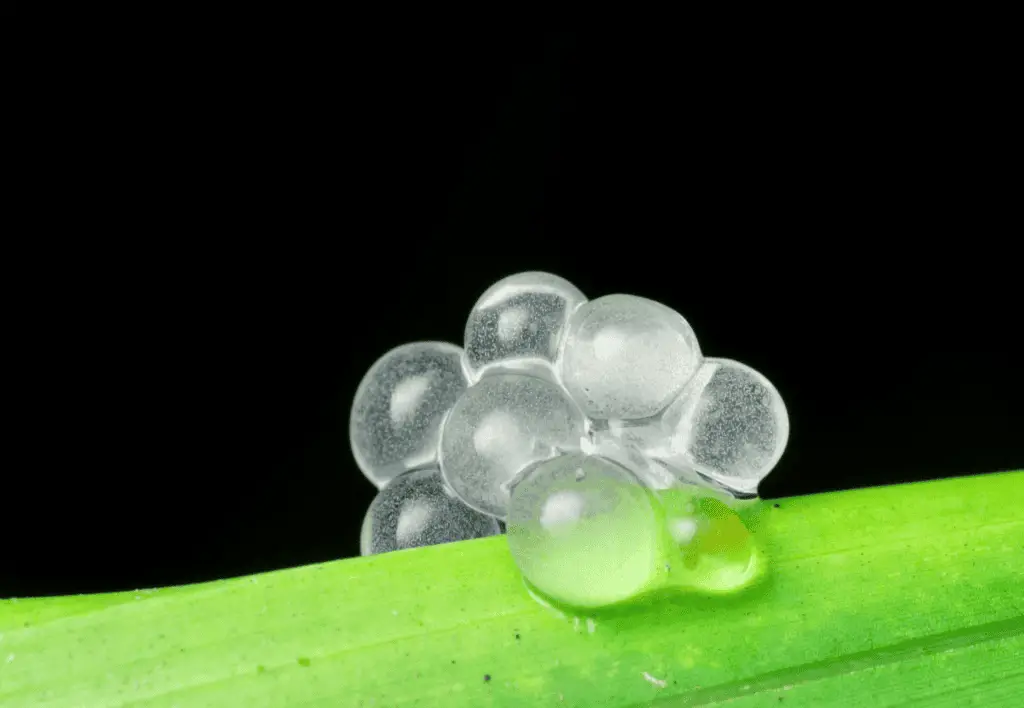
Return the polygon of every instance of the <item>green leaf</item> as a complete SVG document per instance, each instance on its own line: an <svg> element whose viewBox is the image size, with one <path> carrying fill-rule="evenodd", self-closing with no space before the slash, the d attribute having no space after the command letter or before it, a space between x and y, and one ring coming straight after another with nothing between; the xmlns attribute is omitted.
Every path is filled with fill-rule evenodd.
<svg viewBox="0 0 1024 708"><path fill-rule="evenodd" d="M501 537L324 564L185 587L92 596L0 601L0 706L216 706L220 708L268 706L684 706L728 704L732 706L1020 706L1024 680L1024 472L1016 472L785 499L765 504L754 524L769 567L758 585L725 597L683 595L574 618L542 606L529 597Z"/></svg>

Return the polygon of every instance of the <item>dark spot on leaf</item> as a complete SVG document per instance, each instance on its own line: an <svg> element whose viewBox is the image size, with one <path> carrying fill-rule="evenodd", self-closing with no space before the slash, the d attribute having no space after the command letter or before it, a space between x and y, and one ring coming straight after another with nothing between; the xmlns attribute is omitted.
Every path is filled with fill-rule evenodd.
<svg viewBox="0 0 1024 708"><path fill-rule="evenodd" d="M780 504L776 503L772 506L774 506L774 508L780 508ZM780 699L781 701L781 698Z"/></svg>
<svg viewBox="0 0 1024 708"><path fill-rule="evenodd" d="M300 666L306 667L310 666L311 662L310 658L304 657L300 657L296 660Z"/></svg>
<svg viewBox="0 0 1024 708"><path fill-rule="evenodd" d="M453 665L457 662L455 661L457 660L453 659L452 658L451 662Z"/></svg>
<svg viewBox="0 0 1024 708"><path fill-rule="evenodd" d="M264 673L266 669L263 665L259 665L256 667L256 671L259 675L260 674Z"/></svg>
<svg viewBox="0 0 1024 708"><path fill-rule="evenodd" d="M491 675L489 674L485 674L484 677L484 682L489 682L491 679Z"/></svg>
<svg viewBox="0 0 1024 708"><path fill-rule="evenodd" d="M518 633L515 634L515 639L518 640L520 640L520 634Z"/></svg>

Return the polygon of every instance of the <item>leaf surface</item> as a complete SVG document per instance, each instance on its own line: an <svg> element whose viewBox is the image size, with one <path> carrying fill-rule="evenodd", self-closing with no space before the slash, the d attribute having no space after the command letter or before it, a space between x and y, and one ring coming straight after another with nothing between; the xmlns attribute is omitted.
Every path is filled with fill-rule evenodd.
<svg viewBox="0 0 1024 708"><path fill-rule="evenodd" d="M189 586L113 594L0 601L0 706L153 706L380 706L738 706L1020 706L1024 680L1024 471L781 499L765 504L754 526L770 568L762 583L724 598L684 595L574 617L540 605L529 596L501 537L347 560Z"/></svg>

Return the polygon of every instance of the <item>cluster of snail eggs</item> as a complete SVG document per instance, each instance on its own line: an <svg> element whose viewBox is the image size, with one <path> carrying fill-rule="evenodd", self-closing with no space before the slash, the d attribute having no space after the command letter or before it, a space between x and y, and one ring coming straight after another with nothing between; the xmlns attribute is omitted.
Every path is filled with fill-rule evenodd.
<svg viewBox="0 0 1024 708"><path fill-rule="evenodd" d="M394 348L374 363L357 388L350 419L350 441L359 468L380 490L363 523L362 552L368 554L500 534L499 521L506 523L510 550L523 575L539 590L572 604L597 605L623 600L647 587L658 570L659 546L667 536L684 544L688 520L661 502L660 491L683 486L716 490L730 498L754 498L759 483L779 461L788 439L788 415L779 393L762 374L734 360L704 357L692 328L679 313L660 303L634 295L614 294L589 300L567 280L548 273L526 271L500 280L485 291L468 316L463 347L441 342L416 342Z"/></svg>

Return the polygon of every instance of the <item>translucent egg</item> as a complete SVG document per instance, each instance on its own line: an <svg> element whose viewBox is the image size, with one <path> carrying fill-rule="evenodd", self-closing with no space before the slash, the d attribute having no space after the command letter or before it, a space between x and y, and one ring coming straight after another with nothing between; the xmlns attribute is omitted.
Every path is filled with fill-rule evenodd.
<svg viewBox="0 0 1024 708"><path fill-rule="evenodd" d="M356 462L365 475L379 488L400 473L410 469L436 464L441 425L445 416L468 385L461 363L462 349L454 345L440 342L416 342L392 349L375 362L358 386L350 415L350 442Z"/></svg>
<svg viewBox="0 0 1024 708"><path fill-rule="evenodd" d="M695 488L690 487L660 497L664 510L666 530L680 553L672 567L671 582L702 593L718 594L734 592L752 584L764 571L763 559L754 537L738 514L728 504L701 491L692 496L686 492Z"/></svg>
<svg viewBox="0 0 1024 708"><path fill-rule="evenodd" d="M522 374L495 374L483 378L461 396L445 422L440 444L440 463L445 480L460 498L471 507L499 518L505 518L509 494L508 487L519 472L532 463L552 457L566 450L578 449L585 432L585 420L579 409L560 387L550 381Z"/></svg>
<svg viewBox="0 0 1024 708"><path fill-rule="evenodd" d="M658 581L663 563L659 537L662 532L654 498L634 474L617 463L602 457L571 453L537 464L526 471L513 487L507 524L508 542L513 558L527 580L540 591L555 600L579 607L594 607L626 600L653 586Z"/></svg>
<svg viewBox="0 0 1024 708"><path fill-rule="evenodd" d="M571 313L586 300L582 292L563 278L543 272L524 272L504 278L487 289L472 308L465 330L465 351L466 367L472 380L478 380L487 369L522 370L541 375L552 371L567 321Z"/></svg>
<svg viewBox="0 0 1024 708"><path fill-rule="evenodd" d="M362 555L370 555L405 549L484 537L500 533L496 519L468 508L444 488L439 469L435 467L406 472L393 479L373 500L364 520L360 542Z"/></svg>
<svg viewBox="0 0 1024 708"><path fill-rule="evenodd" d="M728 359L707 358L698 373L664 414L664 421L671 426L673 454L667 458L670 464L690 468L741 494L755 494L760 481L771 471L783 453L789 436L789 421L786 408L776 388L761 374L748 366Z"/></svg>
<svg viewBox="0 0 1024 708"><path fill-rule="evenodd" d="M701 355L696 337L686 320L672 309L654 301L630 295L609 295L584 303L571 316L559 363L559 369L562 382L587 415L593 418L629 420L652 417L663 410L678 394L700 365Z"/></svg>

